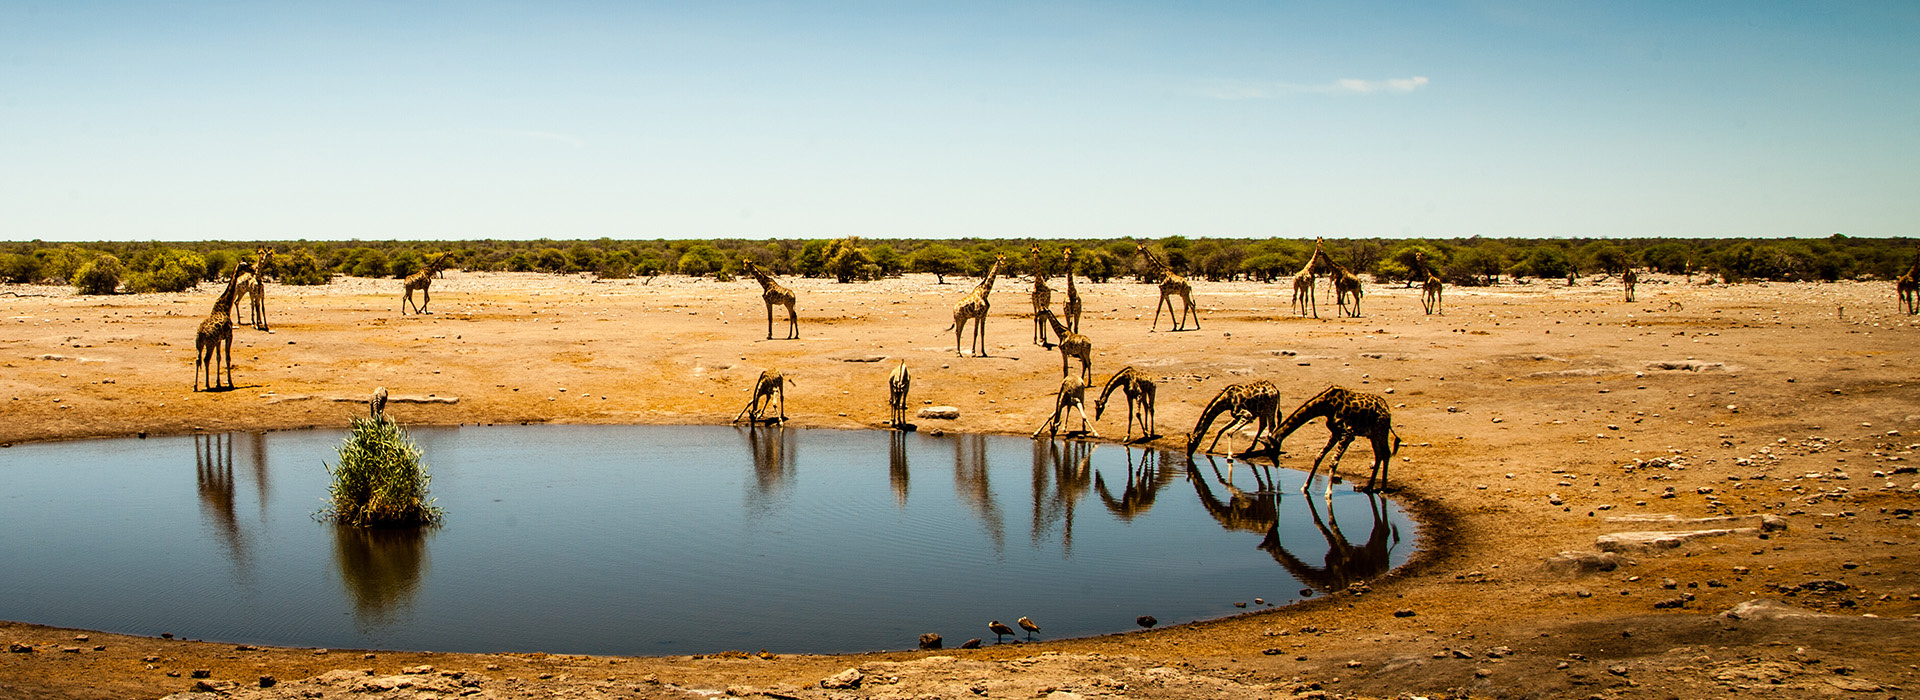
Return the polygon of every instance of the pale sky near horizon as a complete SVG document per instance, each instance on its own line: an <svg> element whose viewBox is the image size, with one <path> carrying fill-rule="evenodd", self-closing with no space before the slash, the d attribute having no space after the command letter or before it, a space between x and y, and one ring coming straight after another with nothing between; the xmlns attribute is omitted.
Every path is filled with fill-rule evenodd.
<svg viewBox="0 0 1920 700"><path fill-rule="evenodd" d="M862 237L1531 237L1920 235L1920 3L1622 2L1187 3L661 2L0 2L0 240L791 238Z"/></svg>

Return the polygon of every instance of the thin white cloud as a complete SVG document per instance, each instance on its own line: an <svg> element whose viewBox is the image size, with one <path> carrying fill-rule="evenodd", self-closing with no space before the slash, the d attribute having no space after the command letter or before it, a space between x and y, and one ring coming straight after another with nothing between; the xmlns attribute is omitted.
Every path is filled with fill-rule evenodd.
<svg viewBox="0 0 1920 700"><path fill-rule="evenodd" d="M1227 100L1267 99L1289 94L1335 94L1360 95L1409 93L1426 87L1431 82L1425 75L1377 80L1342 78L1329 83L1307 84L1280 82L1257 82L1230 80L1212 80L1203 82L1198 88L1198 93L1209 98Z"/></svg>
<svg viewBox="0 0 1920 700"><path fill-rule="evenodd" d="M585 140L563 134L553 132L525 130L470 128L462 131L471 134L537 140L562 144L576 149L585 146Z"/></svg>

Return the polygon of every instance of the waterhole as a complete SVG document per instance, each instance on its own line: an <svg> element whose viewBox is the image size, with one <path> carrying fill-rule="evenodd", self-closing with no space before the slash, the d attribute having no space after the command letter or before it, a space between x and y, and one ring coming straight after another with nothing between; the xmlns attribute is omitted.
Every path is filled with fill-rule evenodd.
<svg viewBox="0 0 1920 700"><path fill-rule="evenodd" d="M1145 614L1169 624L1217 617L1346 587L1400 565L1414 549L1414 526L1395 503L1339 485L1330 501L1298 493L1304 474L1107 444L1032 441L1015 437L700 426L493 426L416 429L445 521L433 528L362 531L316 521L342 430L241 433L16 445L0 455L0 619L128 633L266 645L485 652L533 651L597 654L697 654L730 650L825 653L913 648L922 632L940 633L950 648L973 636L996 642L986 623L1030 616L1045 640L1127 631Z"/></svg>

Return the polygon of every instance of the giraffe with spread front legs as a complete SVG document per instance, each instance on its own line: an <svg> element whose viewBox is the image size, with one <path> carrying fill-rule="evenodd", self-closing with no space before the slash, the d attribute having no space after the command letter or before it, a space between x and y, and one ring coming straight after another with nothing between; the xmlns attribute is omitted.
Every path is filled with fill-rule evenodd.
<svg viewBox="0 0 1920 700"><path fill-rule="evenodd" d="M1064 377L1057 393L1055 406L1048 420L1031 435L1036 439L1042 432L1048 432L1050 436L1057 436L1063 417L1070 418L1069 410L1078 410L1082 422L1081 431L1098 437L1097 430L1093 429L1084 411L1084 395L1088 384L1080 378L1070 374Z"/></svg>
<svg viewBox="0 0 1920 700"><path fill-rule="evenodd" d="M1033 287L1031 295L1035 339L1033 343L1049 349L1053 345L1048 340L1046 333L1047 324L1041 315L1050 311L1052 289L1047 284L1047 277L1041 250L1037 245L1030 246L1030 272L1033 278Z"/></svg>
<svg viewBox="0 0 1920 700"><path fill-rule="evenodd" d="M735 416L732 423L740 423L744 417L751 424L764 421L770 423L783 423L786 419L784 411L784 386L793 384L792 380L785 377L779 370L770 369L761 371L756 381L749 403ZM775 403L779 405L777 418L764 418L766 412Z"/></svg>
<svg viewBox="0 0 1920 700"><path fill-rule="evenodd" d="M409 276L403 282L404 292L402 314L405 315L408 307L413 304L413 294L417 289L421 294L421 301L417 306L413 306L415 312L421 314L430 314L426 307L430 301L430 286L435 274L446 268L451 261L451 253L443 253L429 260L423 268Z"/></svg>
<svg viewBox="0 0 1920 700"><path fill-rule="evenodd" d="M200 391L203 377L207 390L224 387L232 387L232 349L233 331L232 306L237 296L239 279L244 275L255 274L251 264L243 261L231 273L229 283L197 330L194 391ZM221 381L221 367L225 367L225 382Z"/></svg>
<svg viewBox="0 0 1920 700"><path fill-rule="evenodd" d="M1159 284L1160 298L1152 328L1156 329L1162 307L1175 316L1173 331L1196 330L1200 328L1197 307L1192 298L1192 288L1186 278L1177 274L1164 262L1157 257L1143 244L1136 244L1136 251L1142 255L1148 265L1161 280ZM1179 309L1175 308L1172 299L1177 295L1183 302ZM1185 320L1191 316L1193 324L1191 329L1185 327Z"/></svg>
<svg viewBox="0 0 1920 700"><path fill-rule="evenodd" d="M1154 407L1156 387L1153 381L1142 372L1131 366L1126 366L1106 382L1096 403L1095 421L1100 418L1112 393L1117 389L1122 391L1127 402L1128 424L1125 440L1131 440L1134 421L1138 416L1142 431L1141 440L1149 439L1157 435L1154 431Z"/></svg>
<svg viewBox="0 0 1920 700"><path fill-rule="evenodd" d="M961 350L961 341L967 323L971 321L974 325L973 343L976 358L986 356L986 344L984 338L984 323L990 308L990 294L1001 267L1005 262L1005 255L997 256L987 272L986 277L958 303L954 307L954 325L947 329L956 332L956 354L966 356Z"/></svg>
<svg viewBox="0 0 1920 700"><path fill-rule="evenodd" d="M1389 464L1402 442L1392 426L1391 411L1384 397L1333 386L1303 404L1287 417L1276 431L1272 446L1277 454L1283 440L1311 420L1324 417L1331 435L1327 444L1315 461L1301 490L1306 491L1328 453L1338 448L1329 467L1327 494L1331 494L1332 483L1339 461L1355 438L1364 435L1370 439L1374 455L1373 467L1368 484L1362 491L1382 490L1386 487Z"/></svg>
<svg viewBox="0 0 1920 700"><path fill-rule="evenodd" d="M778 282L770 273L750 260L742 259L742 267L762 286L767 318L767 339L773 339L774 309L776 304L785 306L789 320L789 335L787 339L798 339L797 314L795 309L796 297L792 291Z"/></svg>
<svg viewBox="0 0 1920 700"><path fill-rule="evenodd" d="M1231 414L1228 424L1215 434L1207 450L1212 451L1222 436L1228 436L1228 453L1232 455L1231 434L1249 424L1255 424L1253 440L1248 450L1239 456L1253 455L1259 449L1262 436L1267 435L1271 443L1271 429L1278 419L1279 389L1270 381L1260 380L1247 384L1231 384L1223 388L1204 409L1194 429L1188 436L1187 455L1191 457L1215 420L1223 413Z"/></svg>

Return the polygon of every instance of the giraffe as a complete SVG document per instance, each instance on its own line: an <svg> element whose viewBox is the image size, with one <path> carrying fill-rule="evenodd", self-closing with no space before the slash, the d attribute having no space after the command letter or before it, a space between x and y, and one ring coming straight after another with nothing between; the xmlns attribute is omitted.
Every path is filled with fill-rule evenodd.
<svg viewBox="0 0 1920 700"><path fill-rule="evenodd" d="M983 334L986 317L990 308L990 294L1001 267L1005 261L1005 255L999 255L989 269L985 278L954 307L954 325L948 329L956 332L956 354L966 356L960 350L961 339L964 333L966 323L971 320L974 324L974 342L975 356L982 357L986 356L986 346Z"/></svg>
<svg viewBox="0 0 1920 700"><path fill-rule="evenodd" d="M238 292L238 282L242 275L252 275L255 271L249 263L243 261L239 263L230 275L228 286L218 298L211 312L200 324L196 337L196 354L194 391L200 391L203 377L207 390L223 387L232 387L231 371L232 367L231 347L233 333L232 306ZM220 369L224 365L226 373L224 384L220 383Z"/></svg>
<svg viewBox="0 0 1920 700"><path fill-rule="evenodd" d="M1426 278L1423 284L1423 304L1426 315L1433 315L1437 313L1444 315L1442 308L1442 298L1444 287L1442 280L1434 274L1431 266L1426 263L1423 252L1415 252L1416 264L1420 267Z"/></svg>
<svg viewBox="0 0 1920 700"><path fill-rule="evenodd" d="M1030 271L1033 277L1033 289L1031 293L1035 339L1035 343L1045 348L1051 348L1052 344L1048 341L1046 333L1047 324L1041 315L1050 311L1052 289L1046 283L1047 275L1043 265L1041 248L1034 244L1030 248Z"/></svg>
<svg viewBox="0 0 1920 700"><path fill-rule="evenodd" d="M1083 335L1072 331L1055 316L1052 311L1043 309L1039 314L1051 327L1060 340L1058 347L1061 353L1063 376L1069 373L1069 358L1078 358L1082 364L1081 378L1083 382L1089 380L1092 351L1090 339Z"/></svg>
<svg viewBox="0 0 1920 700"><path fill-rule="evenodd" d="M1066 280L1066 296L1063 306L1063 316L1068 328L1075 332L1079 330L1083 307L1081 298L1077 291L1074 279L1075 263L1073 249L1067 246L1064 251L1064 272Z"/></svg>
<svg viewBox="0 0 1920 700"><path fill-rule="evenodd" d="M903 357L890 375L888 383L889 391L889 404L892 413L891 422L895 429L902 429L906 424L907 400L911 385L911 380L906 361Z"/></svg>
<svg viewBox="0 0 1920 700"><path fill-rule="evenodd" d="M1098 437L1097 430L1093 429L1084 411L1084 395L1087 385L1085 381L1078 377L1069 374L1063 378L1057 394L1054 408L1048 420L1033 433L1032 437L1037 439L1041 432L1048 432L1050 436L1057 436L1063 415L1070 417L1069 410L1078 410L1082 423L1081 430Z"/></svg>
<svg viewBox="0 0 1920 700"><path fill-rule="evenodd" d="M792 380L785 377L779 370L769 369L761 372L756 381L753 393L748 404L739 412L731 422L737 424L745 417L749 424L761 422L766 409L776 401L779 405L778 418L764 418L765 422L774 423L783 423L786 419L784 408L784 386L793 384Z"/></svg>
<svg viewBox="0 0 1920 700"><path fill-rule="evenodd" d="M249 282L242 282L247 285L245 294L250 300L249 310L251 314L250 325L257 330L269 330L265 314L265 285L267 276L275 272L275 250L271 247L262 247L256 250L255 270Z"/></svg>
<svg viewBox="0 0 1920 700"><path fill-rule="evenodd" d="M1315 248L1300 271L1293 276L1293 303L1296 314L1304 316L1311 312L1314 317L1318 318L1314 289L1317 273L1316 266L1323 254L1322 247L1323 239L1316 238Z"/></svg>
<svg viewBox="0 0 1920 700"><path fill-rule="evenodd" d="M385 413L385 407L389 398L388 390L383 386L377 387L370 400L370 420L377 421L387 420Z"/></svg>
<svg viewBox="0 0 1920 700"><path fill-rule="evenodd" d="M450 262L450 253L443 253L427 262L426 266L404 279L404 296L402 310L404 316L408 305L412 304L414 290L420 290L422 297L420 304L414 307L416 313L431 314L424 309L430 301L430 286L434 275L444 269Z"/></svg>
<svg viewBox="0 0 1920 700"><path fill-rule="evenodd" d="M1340 311L1353 318L1359 318L1360 300L1364 293L1360 279L1334 261L1322 251L1317 251L1319 259L1329 272L1336 294L1336 300ZM1349 310L1349 295L1351 299L1351 309Z"/></svg>
<svg viewBox="0 0 1920 700"><path fill-rule="evenodd" d="M1120 388L1124 393L1128 408L1128 426L1125 440L1131 438L1134 419L1138 415L1142 429L1142 440L1149 439L1155 436L1153 424L1156 387L1152 380L1131 365L1123 368L1106 382L1096 403L1095 421L1099 419L1112 393Z"/></svg>
<svg viewBox="0 0 1920 700"><path fill-rule="evenodd" d="M1257 450L1263 433L1269 436L1271 451L1278 441L1271 438L1271 429L1278 417L1279 389L1269 381L1261 380L1247 384L1229 384L1206 406L1188 439L1187 454L1190 460L1201 440L1221 413L1231 413L1232 419L1215 436L1208 449L1212 450L1220 438L1250 423L1256 426L1252 445L1242 456L1251 455ZM1232 453L1230 436L1227 452Z"/></svg>
<svg viewBox="0 0 1920 700"><path fill-rule="evenodd" d="M1633 268L1628 267L1622 275L1622 279L1625 293L1625 301L1630 302L1635 301L1635 290L1638 280L1638 274Z"/></svg>
<svg viewBox="0 0 1920 700"><path fill-rule="evenodd" d="M1304 494L1327 454L1338 446L1329 469L1327 493L1330 497L1334 473L1339 461L1353 440L1362 434L1370 438L1374 454L1373 469L1365 491L1383 490L1386 485L1390 461L1399 448L1400 440L1391 423L1391 412L1385 399L1378 395L1353 391L1334 385L1310 399L1292 412L1276 431L1272 446L1276 452L1285 438L1315 418L1326 417L1331 438L1316 460L1302 488Z"/></svg>
<svg viewBox="0 0 1920 700"><path fill-rule="evenodd" d="M795 309L796 297L792 291L779 283L772 275L751 260L743 259L742 266L762 286L767 318L767 339L773 339L774 308L776 304L785 305L789 318L789 335L787 339L798 339L797 316Z"/></svg>
<svg viewBox="0 0 1920 700"><path fill-rule="evenodd" d="M1897 279L1896 288L1902 304L1902 310L1909 315L1920 314L1920 248L1916 248L1916 252L1914 262L1904 274Z"/></svg>
<svg viewBox="0 0 1920 700"><path fill-rule="evenodd" d="M1142 255L1149 266L1162 280L1159 285L1160 295L1160 304L1156 306L1156 316L1152 327L1156 329L1162 306L1176 316L1173 331L1191 330L1183 325L1190 314L1193 321L1192 331L1200 328L1196 306L1191 297L1192 291L1191 286L1185 278L1175 273L1143 244L1136 244L1136 250ZM1171 299L1174 295L1180 297L1183 302L1183 308L1176 310Z"/></svg>

